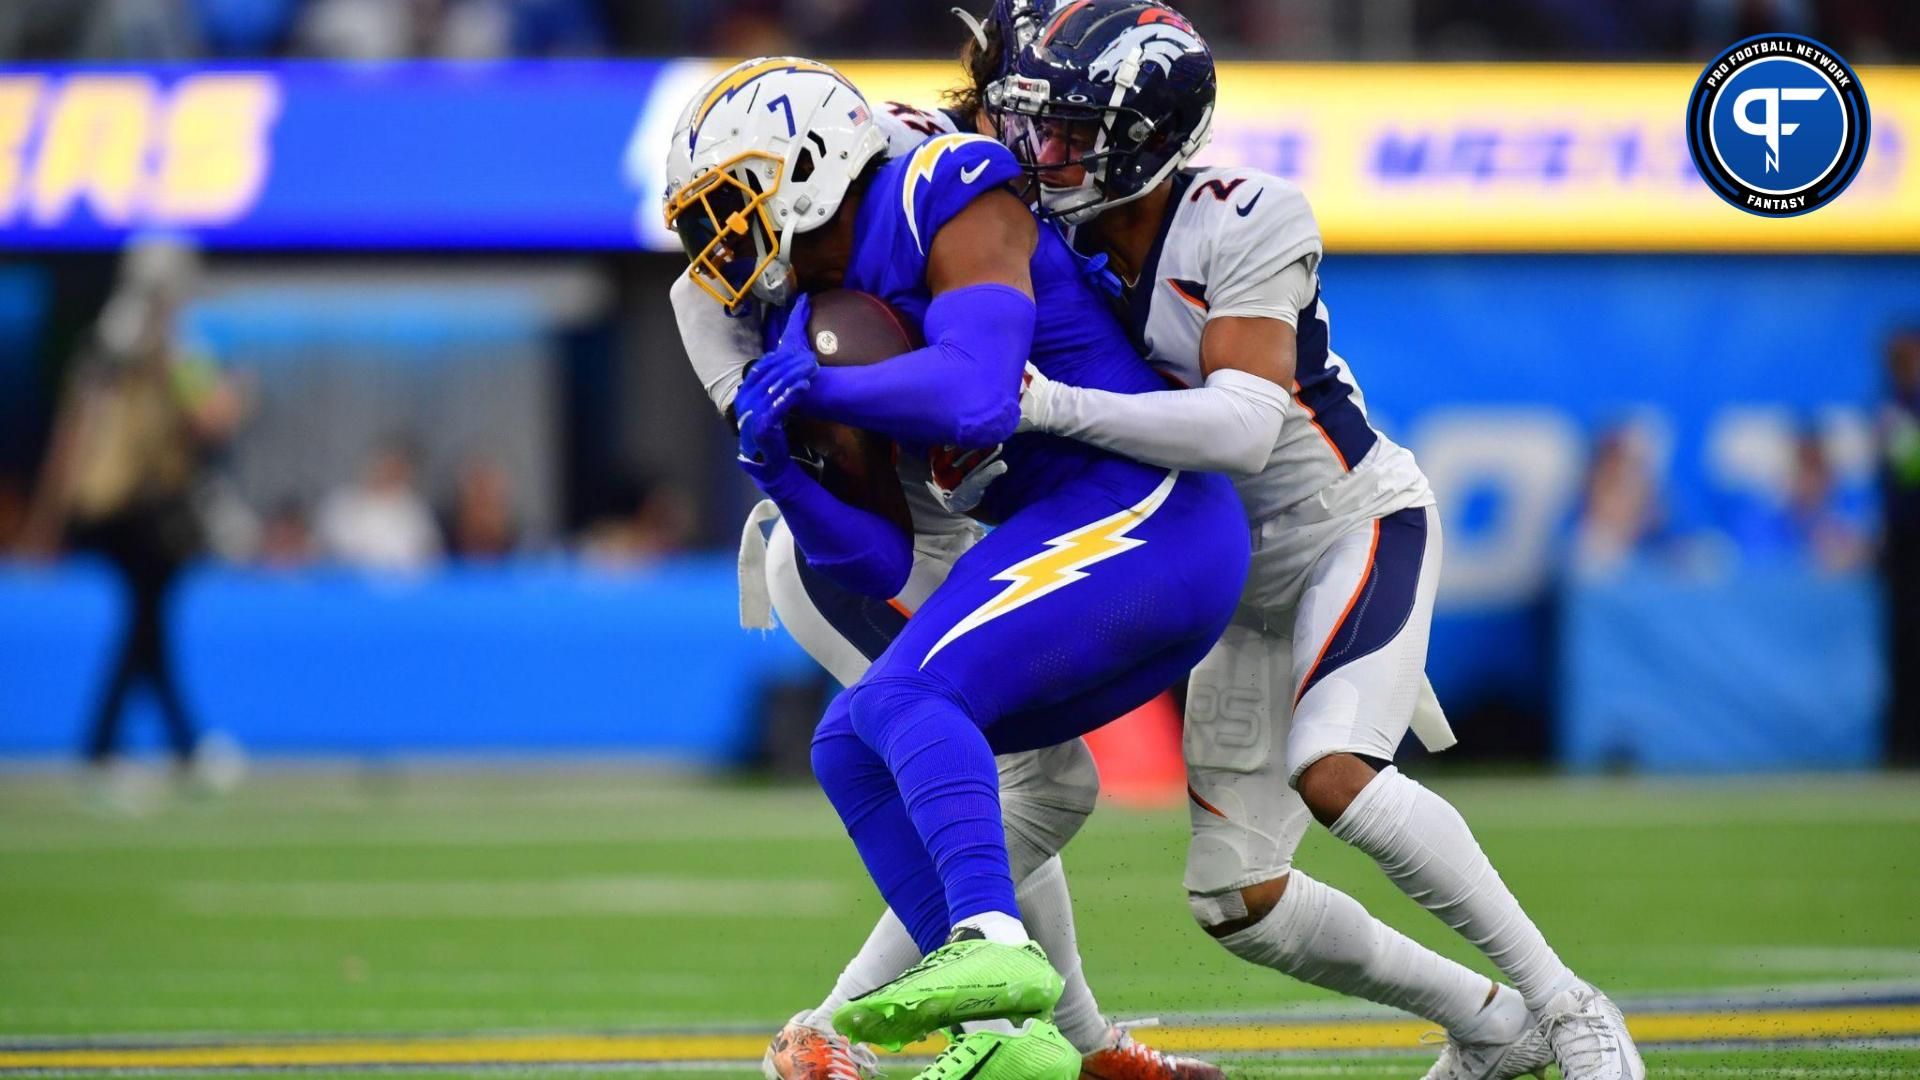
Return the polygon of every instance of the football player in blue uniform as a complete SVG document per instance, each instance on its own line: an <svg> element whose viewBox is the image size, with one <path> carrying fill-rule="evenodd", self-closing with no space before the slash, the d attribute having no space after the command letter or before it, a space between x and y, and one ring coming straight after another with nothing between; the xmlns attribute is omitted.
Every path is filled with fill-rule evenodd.
<svg viewBox="0 0 1920 1080"><path fill-rule="evenodd" d="M814 769L884 897L928 956L898 979L841 1007L834 1022L849 1038L891 1046L964 1021L999 1021L958 1038L934 1070L980 1066L978 1075L1074 1076L1080 1060L1045 1020L1061 981L1020 925L1002 832L993 755L1066 741L1148 700L1200 658L1225 626L1248 565L1247 531L1229 483L1214 475L1146 466L1087 444L1040 434L1014 435L1026 362L1053 378L1119 393L1146 393L1165 385L1142 362L1085 277L1085 264L1004 185L1022 172L1007 148L980 135L942 135L891 161L861 95L832 68L791 57L745 62L703 92L687 137L695 177L672 197L668 212L701 284L724 304L793 302L786 333L747 376L735 399L744 468L779 506L809 564L868 596L897 594L911 566L910 538L888 520L836 500L787 457L782 423L791 410L885 434L914 452L998 447L1003 471L981 494L978 511L998 527L966 553L867 673L832 705L814 738ZM844 286L876 294L923 328L927 347L866 367L820 368L807 343L805 291Z"/></svg>
<svg viewBox="0 0 1920 1080"><path fill-rule="evenodd" d="M855 685L985 529L964 512L1006 464L991 460L936 476L929 459L895 454L894 467L914 535L912 567L902 591L885 599L855 593L809 565L775 503L766 499L750 512L743 530L739 562L742 626L763 629L779 626L843 687ZM1105 1016L1080 951L1066 871L1058 854L1096 806L1100 778L1084 738L1036 750L997 755L1005 836L1023 921L1064 981L1051 1021L1082 1055L1082 1074L1100 1080L1222 1080L1223 1070L1205 1060L1162 1051L1135 1037L1134 1025ZM871 1048L850 1042L832 1027L832 1016L844 1003L896 977L923 957L902 922L889 909L817 1003L794 1014L771 1039L761 1067L766 1080L870 1080L879 1070ZM757 301L724 309L690 276L681 276L668 291L689 363L716 410L731 423L744 373L777 339L781 312ZM956 96L949 107L924 110L896 102L875 103L873 119L887 137L886 157L906 156L928 138L960 131L996 134L981 100ZM983 33L1006 41L1033 37L1046 16L1038 0L999 0ZM696 91L676 121L666 166L667 200L693 178L689 142L694 110L705 96ZM962 58L975 87L1005 75L1004 51L969 48ZM709 86L731 74L717 71Z"/></svg>

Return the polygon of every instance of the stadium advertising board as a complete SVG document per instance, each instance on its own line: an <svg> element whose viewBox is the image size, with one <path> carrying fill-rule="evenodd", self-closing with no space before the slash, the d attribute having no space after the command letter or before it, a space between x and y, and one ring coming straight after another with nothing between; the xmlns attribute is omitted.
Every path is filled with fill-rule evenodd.
<svg viewBox="0 0 1920 1080"><path fill-rule="evenodd" d="M672 249L674 242L657 220L659 149L683 100L715 66L709 62L635 62L469 65L414 63L375 67L303 64L240 68L26 68L0 73L0 243L14 248L109 246L130 230L183 229L216 246L314 248L548 247ZM1842 200L1800 219L1759 220L1720 203L1697 177L1684 140L1683 113L1697 69L1684 65L1226 65L1215 136L1202 160L1254 165L1297 179L1311 196L1331 248L1350 251L1920 251L1920 174L1910 156L1911 133L1920 122L1920 69L1863 68L1873 104L1874 142L1860 177ZM952 63L848 63L844 69L873 99L932 104L958 74Z"/></svg>

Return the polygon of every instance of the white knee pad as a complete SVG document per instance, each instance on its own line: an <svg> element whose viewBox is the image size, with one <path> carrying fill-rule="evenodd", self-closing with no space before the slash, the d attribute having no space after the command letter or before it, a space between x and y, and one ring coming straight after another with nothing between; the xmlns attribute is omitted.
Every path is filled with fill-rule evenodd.
<svg viewBox="0 0 1920 1080"><path fill-rule="evenodd" d="M1099 788L1098 772L1091 753L1082 739L1076 739L1056 746L998 757L1001 803L1012 877L1017 882L1062 850L1077 832L1097 803Z"/></svg>
<svg viewBox="0 0 1920 1080"><path fill-rule="evenodd" d="M1190 676L1183 749L1187 762L1191 838L1184 884L1191 894L1220 897L1229 907L1238 902L1237 889L1284 876L1312 817L1285 779L1286 732L1290 717L1291 646L1289 640L1246 625L1231 625ZM1240 916L1231 914L1201 921L1210 925Z"/></svg>

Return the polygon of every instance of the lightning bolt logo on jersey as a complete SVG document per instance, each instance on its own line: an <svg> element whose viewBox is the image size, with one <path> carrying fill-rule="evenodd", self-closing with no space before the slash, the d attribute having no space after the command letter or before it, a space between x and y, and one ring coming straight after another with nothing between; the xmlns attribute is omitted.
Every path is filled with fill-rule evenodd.
<svg viewBox="0 0 1920 1080"><path fill-rule="evenodd" d="M1146 544L1129 534L1163 505L1179 474L1171 472L1149 496L1133 506L1102 519L1046 541L1047 550L1023 560L993 576L993 580L1009 582L1007 589L971 612L938 640L922 661L922 667L952 640L994 619L1088 576L1085 568Z"/></svg>
<svg viewBox="0 0 1920 1080"><path fill-rule="evenodd" d="M935 169L943 155L960 150L970 139L977 140L982 136L955 133L932 137L909 154L907 172L901 190L901 201L908 231L918 251L925 255L928 237L922 235L917 218L917 201L931 184ZM960 169L958 174L961 184L966 185L976 182L991 163L990 159L982 159L970 167Z"/></svg>

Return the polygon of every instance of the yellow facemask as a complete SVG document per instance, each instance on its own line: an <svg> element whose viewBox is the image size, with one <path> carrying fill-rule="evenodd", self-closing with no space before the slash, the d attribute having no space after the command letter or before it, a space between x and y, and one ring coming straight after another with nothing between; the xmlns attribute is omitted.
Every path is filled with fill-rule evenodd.
<svg viewBox="0 0 1920 1080"><path fill-rule="evenodd" d="M740 166L753 158L771 163L774 177L782 175L784 159L750 150L702 173L673 195L666 205L666 223L678 236L690 262L689 277L730 310L745 301L757 279L779 255L779 237L765 206L779 189L778 179L766 191L756 191L757 178Z"/></svg>

